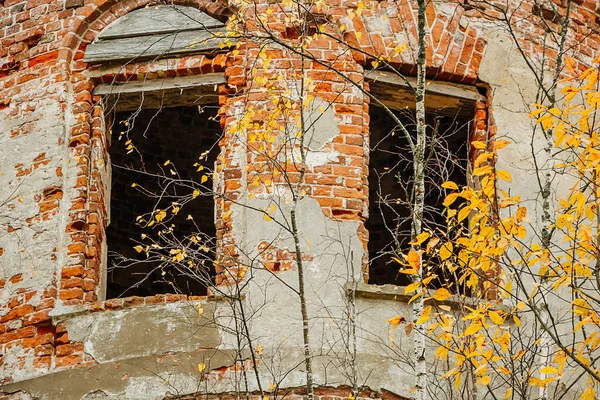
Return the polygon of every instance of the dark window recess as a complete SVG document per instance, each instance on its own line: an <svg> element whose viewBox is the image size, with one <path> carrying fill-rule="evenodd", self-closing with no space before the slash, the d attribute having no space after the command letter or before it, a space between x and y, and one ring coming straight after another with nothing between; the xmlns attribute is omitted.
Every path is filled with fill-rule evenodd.
<svg viewBox="0 0 600 400"><path fill-rule="evenodd" d="M205 191L182 206L177 214L168 211L163 223L148 227L136 220L139 215L146 215L156 209L166 209L187 194L188 200L203 176L212 170L218 153L218 142L222 131L216 117L217 107L203 107L201 113L198 107L178 107L159 110L144 109L140 111L116 113L112 129L112 141L110 149L112 168L111 207L111 221L106 231L108 250L107 298L130 296L150 296L155 294L178 293L193 295L204 295L214 279L215 226L214 221L214 201L212 193ZM150 258L134 249L136 245L152 244L150 238L157 239L159 230L174 226L172 233L161 236L161 245L167 245L166 250L153 250ZM175 263L166 263L160 259L161 254L172 261L169 250L177 247L186 248L186 259ZM135 147L128 155L128 139ZM196 162L206 168L198 173ZM180 184L174 184L169 178L177 178ZM146 234L148 238L142 240L142 234ZM205 185L212 186L211 179ZM205 158L198 160L204 152ZM176 171L178 175L173 175L171 171ZM188 219L188 215L193 216L193 220ZM193 261L192 267L187 261Z"/></svg>
<svg viewBox="0 0 600 400"><path fill-rule="evenodd" d="M412 218L411 207L412 202L413 172L412 154L407 140L392 117L382 108L374 106L370 108L370 127L369 218L366 223L369 234L369 283L405 285L410 284L410 276L398 272L401 267L392 257L401 258L400 253L406 253L409 249ZM467 178L469 131L469 121L463 118L428 114L427 121L428 142L426 152L426 157L424 229L436 232L447 232L443 202L445 196L444 189L439 185L448 180L452 180L460 186L467 183ZM463 292L457 287L455 276L446 271L434 270L438 278L430 283L428 287L439 287L443 285L453 292ZM416 139L416 125L413 111L394 111L400 121L406 126L412 137ZM428 260L431 269L439 263L434 260Z"/></svg>

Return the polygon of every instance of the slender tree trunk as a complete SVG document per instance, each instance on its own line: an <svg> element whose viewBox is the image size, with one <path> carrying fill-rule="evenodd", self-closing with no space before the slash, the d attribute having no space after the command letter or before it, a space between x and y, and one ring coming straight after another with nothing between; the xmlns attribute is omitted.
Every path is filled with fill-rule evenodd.
<svg viewBox="0 0 600 400"><path fill-rule="evenodd" d="M552 222L551 217L550 203L552 171L552 166L546 166L546 170L544 173L544 184L542 190L542 249L545 253L550 251L551 237L550 231ZM548 333L542 327L540 337L539 368L543 368L549 363L551 339ZM540 315L543 326L549 326L550 319L546 294L549 290L546 277L541 277L542 283L540 288L541 292L540 301ZM544 147L544 152L547 159L546 164L550 161L552 156L551 152L553 147L552 137L550 132L545 132L546 138L546 143ZM539 385L539 400L547 400L547 385ZM544 373L540 373L540 379L544 380L548 375Z"/></svg>
<svg viewBox="0 0 600 400"><path fill-rule="evenodd" d="M422 232L422 223L424 208L425 187L424 183L425 169L426 130L425 111L426 47L426 33L425 22L426 0L418 0L418 24L417 29L418 35L417 73L416 102L416 111L417 135L416 142L413 152L414 169L413 210L411 232L413 239ZM426 341L427 328L425 324L416 324L424 309L424 297L420 296L413 303L414 340L415 384L415 396L417 400L424 400L428 399L427 384ZM419 275L417 279L423 280L426 272L422 264L422 259L420 245L414 245L413 250L419 253Z"/></svg>
<svg viewBox="0 0 600 400"><path fill-rule="evenodd" d="M552 158L552 150L554 147L552 131L543 130L545 138L544 154L546 158L545 163L551 165L546 165L546 169L544 173L544 181L542 189L542 250L550 253L552 217L550 199L551 193L552 171L554 168L554 162L551 162ZM541 295L542 302L540 311L541 317L542 327L540 339L540 346L539 367L542 368L546 366L550 363L550 351L552 344L552 340L549 334L543 327L549 326L551 321L550 312L546 295L551 289L546 278L542 276ZM551 107L555 106L556 100L554 94L554 90L556 90L556 85L560 78L563 57L570 19L570 11L571 1L569 0L566 5L566 12L561 24L561 32L559 44L559 51L553 78L549 93L549 102ZM548 390L546 385L539 385L539 400L545 400L548 398ZM540 373L540 379L544 380L548 375L544 373Z"/></svg>
<svg viewBox="0 0 600 400"><path fill-rule="evenodd" d="M306 122L304 116L304 111L302 102L306 95L305 90L304 58L301 56L301 66L300 99L301 104L300 111L300 132L299 149L301 157L300 176L292 195L293 199L290 214L291 224L295 250L295 258L297 265L298 278L299 282L298 291L300 301L303 331L303 340L306 375L306 384L308 400L314 400L313 376L312 365L312 356L310 346L310 340L309 319L306 301L305 285L304 278L304 267L302 257L299 237L300 233L298 229L296 212L298 202L301 196L302 185L304 181L306 172L306 151L304 147L304 141L306 133Z"/></svg>

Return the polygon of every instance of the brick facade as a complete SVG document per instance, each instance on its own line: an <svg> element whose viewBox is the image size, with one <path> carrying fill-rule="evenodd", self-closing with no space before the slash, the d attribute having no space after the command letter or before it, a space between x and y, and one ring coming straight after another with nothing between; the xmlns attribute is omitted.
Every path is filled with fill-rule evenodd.
<svg viewBox="0 0 600 400"><path fill-rule="evenodd" d="M318 201L325 215L334 220L358 220L360 237L366 250L369 235L364 226L368 204L368 169L369 97L326 68L331 66L368 91L363 72L373 61L365 53L389 56L391 65L408 74L415 72L413 50L394 55L395 45L405 42L409 50L416 48L415 9L411 2L373 2L359 14L347 12L357 8L355 1L329 0L327 33L348 43L354 50L337 40L317 39L306 49L317 58L301 67L296 57L281 49L267 49L271 65L253 71L250 61L259 57L259 43L243 42L236 51L210 56L189 56L157 62L137 61L112 70L88 65L82 61L86 46L109 24L131 11L154 3L149 0L0 0L0 145L9 151L22 152L21 158L7 158L1 169L8 197L2 206L16 222L1 226L0 246L11 242L11 248L0 248L0 266L19 263L20 270L0 279L0 383L8 383L67 368L95 364L79 342L71 342L64 326L53 324L49 313L58 306L80 306L89 311L184 300L181 296L171 295L98 301L109 199L105 198L107 133L101 98L91 95L96 84L133 80L149 80L224 71L228 83L219 87L220 122L224 131L217 167L217 236L220 253L217 268L217 284L224 285L240 277L237 246L233 233L232 204L248 192L258 197L273 190L283 177L275 176L261 153L269 149L261 138L271 127L258 122L267 120L274 107L263 83L282 70L286 80L294 80L301 70L316 83L307 93L329 103L340 132L319 151L339 154L336 160L308 167L302 190ZM485 86L479 79L479 69L487 44L483 26L503 14L491 5L482 12L464 2L430 2L427 11L428 35L428 73L439 80ZM567 46L575 57L575 69L581 70L600 50L600 39L594 31L599 27L600 7L594 0L577 0L572 11L575 24ZM533 59L548 56L551 68L557 53L552 47L542 47L543 21L554 27L557 16L526 1L520 4L516 17L522 19L515 34L526 55ZM293 255L266 242L260 249L265 267L273 271L294 269ZM493 109L479 101L475 111L474 138L494 137ZM225 18L229 12L222 3L202 0L179 3ZM250 105L254 106L253 126L245 131L248 149L244 149L237 126L240 113ZM270 26L276 37L293 39L293 31L283 23L283 13L274 15ZM57 244L38 243L37 229L52 231ZM35 149L46 128L57 132ZM287 179L298 179L298 172L290 168ZM28 248L38 246L41 252L28 256ZM257 29L250 17L247 29ZM257 12L264 12L266 5L258 5ZM283 90L273 83L269 90ZM563 12L561 0L553 0Z"/></svg>

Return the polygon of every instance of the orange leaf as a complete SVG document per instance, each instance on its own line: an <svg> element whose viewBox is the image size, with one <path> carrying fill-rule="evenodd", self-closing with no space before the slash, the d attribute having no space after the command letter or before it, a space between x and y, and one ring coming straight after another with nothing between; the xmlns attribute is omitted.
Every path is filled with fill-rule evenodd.
<svg viewBox="0 0 600 400"><path fill-rule="evenodd" d="M405 317L401 316L397 316L393 318L387 320L387 322L395 327L396 326L405 321Z"/></svg>
<svg viewBox="0 0 600 400"><path fill-rule="evenodd" d="M418 235L410 242L408 243L411 245L417 245L423 243L430 235L430 233L428 232L422 232L422 233Z"/></svg>
<svg viewBox="0 0 600 400"><path fill-rule="evenodd" d="M421 262L420 258L421 258L419 253L413 249L411 248L408 254L407 260L409 264L413 269L418 270L420 269L420 262Z"/></svg>
<svg viewBox="0 0 600 400"><path fill-rule="evenodd" d="M526 217L527 213L527 209L524 207L519 207L516 213L516 219L517 223L519 223Z"/></svg>
<svg viewBox="0 0 600 400"><path fill-rule="evenodd" d="M447 299L453 295L445 288L440 288L434 293L433 297L435 300L442 301Z"/></svg>

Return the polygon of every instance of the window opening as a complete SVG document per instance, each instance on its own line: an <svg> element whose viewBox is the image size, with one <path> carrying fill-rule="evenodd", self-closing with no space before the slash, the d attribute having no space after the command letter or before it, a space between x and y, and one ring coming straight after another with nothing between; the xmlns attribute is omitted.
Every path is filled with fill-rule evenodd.
<svg viewBox="0 0 600 400"><path fill-rule="evenodd" d="M401 258L400 253L406 253L409 249L412 216L410 196L413 179L412 156L407 140L397 126L393 118L382 107L372 106L370 110L369 207L369 217L366 224L369 234L368 248L370 261L369 272L369 284L384 284L409 285L410 277L399 272L400 266L391 257ZM435 232L447 232L443 202L445 194L440 184L450 179L460 185L467 184L469 129L469 119L458 113L454 115L429 112L427 118L427 133L430 141L426 153L427 164L425 178L426 193L423 228ZM437 269L438 278L428 285L433 288L444 286L453 292L463 292L457 286L455 276ZM416 136L416 127L414 111L406 109L393 112L410 132ZM436 260L429 260L429 268L435 268Z"/></svg>
<svg viewBox="0 0 600 400"><path fill-rule="evenodd" d="M214 220L214 198L211 190L200 190L194 193L206 172L213 170L219 149L217 144L222 132L217 115L218 107L199 106L158 109L144 109L133 112L115 112L111 143L109 151L112 169L110 212L110 223L106 230L108 253L107 276L107 298L130 296L150 296L155 294L178 293L193 295L204 295L214 279L214 261L216 232ZM168 244L164 250L152 249L148 258L144 249L157 237L158 231L171 226L173 231L161 236L164 244ZM180 248L186 251L188 257L176 263L165 263L160 256L171 258L170 249ZM148 213L154 210L168 210L163 222L150 227ZM183 197L188 200L178 213L172 212ZM210 180L203 185L212 185Z"/></svg>

